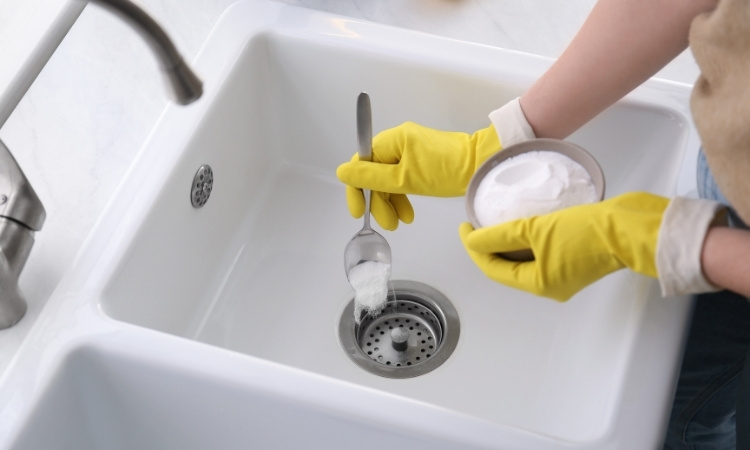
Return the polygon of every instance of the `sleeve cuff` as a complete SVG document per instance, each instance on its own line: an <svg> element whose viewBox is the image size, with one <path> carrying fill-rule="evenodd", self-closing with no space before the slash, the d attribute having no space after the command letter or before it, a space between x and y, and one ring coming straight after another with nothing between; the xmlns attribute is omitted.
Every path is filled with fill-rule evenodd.
<svg viewBox="0 0 750 450"><path fill-rule="evenodd" d="M726 216L721 212L725 207L720 203L703 199L692 199L681 197L676 197L671 200L665 211L659 233L656 255L656 263L659 280L663 297L685 294L717 291L721 289L708 282L703 273L701 263L701 255L704 241L709 227Z"/></svg>
<svg viewBox="0 0 750 450"><path fill-rule="evenodd" d="M528 122L520 104L520 98L516 98L498 109L493 111L488 115L497 132L502 148L506 148L517 143L536 138L533 130Z"/></svg>

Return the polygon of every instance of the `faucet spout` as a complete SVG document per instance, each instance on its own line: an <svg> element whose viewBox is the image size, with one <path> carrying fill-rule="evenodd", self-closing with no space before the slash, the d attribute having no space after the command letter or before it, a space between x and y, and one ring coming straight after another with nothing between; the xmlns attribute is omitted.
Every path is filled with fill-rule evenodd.
<svg viewBox="0 0 750 450"><path fill-rule="evenodd" d="M159 61L165 81L170 90L173 99L178 103L184 105L191 103L202 96L202 83L200 79L185 62L173 43L161 26L147 13L132 1L126 0L91 0L116 14L134 27L151 47Z"/></svg>

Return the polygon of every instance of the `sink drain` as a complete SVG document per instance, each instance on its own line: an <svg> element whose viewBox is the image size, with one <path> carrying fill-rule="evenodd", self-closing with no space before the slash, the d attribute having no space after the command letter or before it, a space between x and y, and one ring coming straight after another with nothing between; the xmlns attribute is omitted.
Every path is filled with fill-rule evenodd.
<svg viewBox="0 0 750 450"><path fill-rule="evenodd" d="M339 337L344 350L357 365L374 374L390 378L410 378L430 372L442 364L454 350L459 336L459 322L456 310L443 294L427 285L412 281L399 281L391 281L392 288L389 292L389 300L383 310L377 317L363 316L360 325L356 324L354 318L354 299L350 302L344 311L339 324Z"/></svg>

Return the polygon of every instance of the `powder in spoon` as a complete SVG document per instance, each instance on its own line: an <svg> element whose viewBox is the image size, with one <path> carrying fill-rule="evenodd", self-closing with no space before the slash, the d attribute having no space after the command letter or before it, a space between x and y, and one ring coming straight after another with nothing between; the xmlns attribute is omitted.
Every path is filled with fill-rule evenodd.
<svg viewBox="0 0 750 450"><path fill-rule="evenodd" d="M474 208L477 219L481 226L490 226L508 221L547 213L579 204L592 203L597 200L596 190L589 174L582 166L568 157L557 152L541 150L519 154L502 162L488 172L479 185L475 195Z"/></svg>
<svg viewBox="0 0 750 450"><path fill-rule="evenodd" d="M359 325L363 310L373 316L377 316L383 309L387 300L388 290L388 283L391 273L391 265L375 261L369 261L357 265L352 268L349 273L349 281L355 292L354 314L356 323Z"/></svg>

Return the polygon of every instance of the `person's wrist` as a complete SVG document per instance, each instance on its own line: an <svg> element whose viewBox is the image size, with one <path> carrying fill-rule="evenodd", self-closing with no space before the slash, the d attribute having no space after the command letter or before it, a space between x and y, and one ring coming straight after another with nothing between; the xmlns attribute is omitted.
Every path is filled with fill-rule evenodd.
<svg viewBox="0 0 750 450"><path fill-rule="evenodd" d="M704 242L709 229L721 221L725 207L717 202L701 199L675 197L670 202L664 213L659 233L656 252L656 266L663 296L667 297L676 295L707 292L719 290L704 274L701 259Z"/></svg>
<svg viewBox="0 0 750 450"><path fill-rule="evenodd" d="M506 148L517 143L536 138L534 131L527 119L521 107L520 98L516 98L496 110L492 111L489 115L490 120L494 126L501 144L501 148Z"/></svg>

